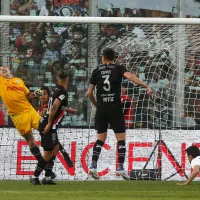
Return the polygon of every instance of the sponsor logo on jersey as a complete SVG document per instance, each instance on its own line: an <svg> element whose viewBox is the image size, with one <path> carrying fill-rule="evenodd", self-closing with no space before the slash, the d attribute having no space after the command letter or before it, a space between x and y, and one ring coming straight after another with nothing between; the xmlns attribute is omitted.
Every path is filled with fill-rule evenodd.
<svg viewBox="0 0 200 200"><path fill-rule="evenodd" d="M18 91L22 91L23 93L24 89L23 87L10 86L6 88L8 89L6 90Z"/></svg>

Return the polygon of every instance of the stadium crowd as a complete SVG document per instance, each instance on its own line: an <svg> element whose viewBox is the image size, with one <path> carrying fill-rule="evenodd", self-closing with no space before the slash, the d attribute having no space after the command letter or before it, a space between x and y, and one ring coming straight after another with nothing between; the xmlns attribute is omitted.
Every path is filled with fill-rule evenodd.
<svg viewBox="0 0 200 200"><path fill-rule="evenodd" d="M88 80L91 70L88 66L88 58L90 57L88 49L89 28L87 24L77 24L47 23L10 23L10 49L11 53L9 61L12 72L15 76L22 78L31 91L44 86L53 87L56 82L56 72L60 69L66 69L70 71L72 78L69 88L69 106L75 107L78 111L77 115L65 117L62 123L63 126L88 126L88 101L86 95L88 84ZM91 41L96 45L98 42L97 53L98 55L105 46L110 45L117 51L117 61L122 64L126 65L129 70L136 73L140 78L150 84L154 90L155 98L151 99L145 95L139 87L130 84L124 81L128 85L127 93L132 99L133 110L132 127L155 127L162 123L163 127L169 128L172 124L172 110L174 98L171 94L173 78L175 77L174 70L174 64L170 58L170 49L160 49L160 51L152 53L138 45L136 51L134 51L135 45L129 47L129 54L123 45L115 46L119 40L129 42L126 38L131 35L130 40L144 40L151 43L152 39L162 35L165 30L161 27L156 26L150 27L122 24L100 24L97 28L98 37ZM89 16L89 0L12 0L10 6L10 14L15 15L48 16ZM199 63L198 52L187 55L185 72L188 76L185 83L185 104L184 108L186 121L186 125L190 124L191 126L199 124L199 92L198 67ZM113 4L108 4L103 8L99 8L99 15L103 17L176 17L175 13L156 10L128 8L116 8ZM173 31L169 26L168 34L164 36L168 39L167 43L173 47ZM1 116L3 125L8 123L6 114L2 112ZM0 112L5 109L1 103ZM38 102L34 102L34 106L38 108ZM162 122L158 121L162 115ZM95 63L98 64L99 57Z"/></svg>

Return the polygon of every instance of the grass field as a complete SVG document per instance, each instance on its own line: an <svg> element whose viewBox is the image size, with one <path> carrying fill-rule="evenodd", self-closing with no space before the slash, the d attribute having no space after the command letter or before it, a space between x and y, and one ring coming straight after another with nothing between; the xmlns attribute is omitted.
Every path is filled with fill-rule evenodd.
<svg viewBox="0 0 200 200"><path fill-rule="evenodd" d="M193 182L192 184L185 186L176 186L176 182L148 181L84 181L80 182L78 181L74 181L58 182L56 186L36 186L32 185L27 181L0 181L0 200L49 200L53 199L58 200L119 200L137 200L141 199L146 200L160 199L165 200L180 200L184 199L191 200L195 200L200 199L200 182Z"/></svg>

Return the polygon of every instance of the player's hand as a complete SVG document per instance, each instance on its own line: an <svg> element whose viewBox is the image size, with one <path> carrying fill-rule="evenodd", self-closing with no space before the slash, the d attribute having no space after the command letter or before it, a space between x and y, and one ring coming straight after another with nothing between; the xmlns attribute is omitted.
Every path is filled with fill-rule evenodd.
<svg viewBox="0 0 200 200"><path fill-rule="evenodd" d="M152 91L151 87L148 86L147 89L147 94L151 96L152 96Z"/></svg>
<svg viewBox="0 0 200 200"><path fill-rule="evenodd" d="M182 185L187 185L189 183L185 182L183 183L178 183L175 185L184 186Z"/></svg>
<svg viewBox="0 0 200 200"><path fill-rule="evenodd" d="M43 90L38 89L34 91L34 96L37 98L44 95L42 91Z"/></svg>
<svg viewBox="0 0 200 200"><path fill-rule="evenodd" d="M65 111L73 115L76 115L77 114L77 110L75 109L69 108L65 108Z"/></svg>
<svg viewBox="0 0 200 200"><path fill-rule="evenodd" d="M51 124L48 123L45 127L43 133L44 134L48 133L51 128Z"/></svg>

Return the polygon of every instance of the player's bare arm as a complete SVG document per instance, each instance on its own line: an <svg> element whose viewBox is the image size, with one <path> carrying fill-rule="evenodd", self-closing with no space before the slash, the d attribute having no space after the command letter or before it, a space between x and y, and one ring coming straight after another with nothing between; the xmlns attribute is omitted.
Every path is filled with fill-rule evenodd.
<svg viewBox="0 0 200 200"><path fill-rule="evenodd" d="M38 89L33 92L35 93L29 92L26 96L27 98L30 103L34 98L40 98L38 97L43 96L43 92L40 90Z"/></svg>
<svg viewBox="0 0 200 200"><path fill-rule="evenodd" d="M26 96L27 100L30 102L35 98L34 94L31 92L29 92Z"/></svg>
<svg viewBox="0 0 200 200"><path fill-rule="evenodd" d="M50 109L49 114L48 123L44 129L43 133L45 134L46 133L49 131L52 125L54 118L55 115L58 109L61 104L61 101L59 99L55 99L54 103L53 104Z"/></svg>
<svg viewBox="0 0 200 200"><path fill-rule="evenodd" d="M199 174L200 170L199 171L200 167L199 165L196 165L196 167L195 165L192 173L187 180L188 181L186 181L183 183L177 183L177 185L187 185Z"/></svg>
<svg viewBox="0 0 200 200"><path fill-rule="evenodd" d="M89 84L89 87L87 93L90 100L95 107L96 107L96 100L94 96L94 93L95 85L91 84Z"/></svg>
<svg viewBox="0 0 200 200"><path fill-rule="evenodd" d="M137 84L142 86L146 88L147 89L147 93L148 95L152 95L152 91L151 87L146 84L135 75L129 72L125 72L123 76L126 78L130 81Z"/></svg>

